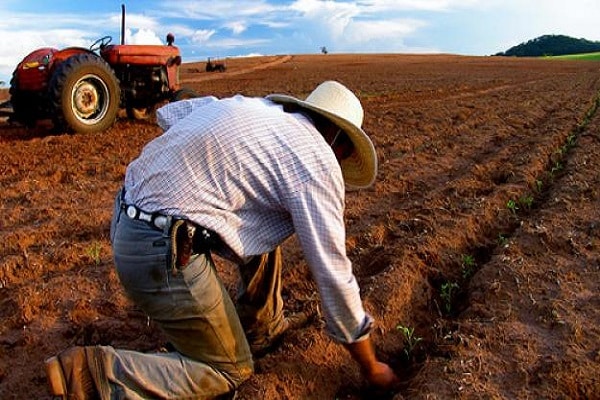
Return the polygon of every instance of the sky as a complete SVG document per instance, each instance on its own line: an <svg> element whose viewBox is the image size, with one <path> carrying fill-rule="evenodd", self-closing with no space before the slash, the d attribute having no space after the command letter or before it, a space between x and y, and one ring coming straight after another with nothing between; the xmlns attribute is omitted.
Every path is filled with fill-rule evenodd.
<svg viewBox="0 0 600 400"><path fill-rule="evenodd" d="M184 62L205 61L207 57L231 57L261 55L319 53L324 46L329 53L445 53L482 56L492 55L545 34L558 34L600 42L598 19L600 12L600 1L596 0L323 0L132 0L128 1L96 0L0 0L0 80L6 88L16 65L30 52L41 47L65 48L71 46L89 47L95 40L106 35L112 36L113 43L121 42L121 5L125 3L126 15L125 44L164 44L167 32L173 33Z"/></svg>

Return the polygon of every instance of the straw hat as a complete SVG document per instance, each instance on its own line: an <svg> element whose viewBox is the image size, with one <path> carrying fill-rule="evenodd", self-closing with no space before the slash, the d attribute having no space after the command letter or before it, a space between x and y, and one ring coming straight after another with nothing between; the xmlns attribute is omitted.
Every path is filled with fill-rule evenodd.
<svg viewBox="0 0 600 400"><path fill-rule="evenodd" d="M354 146L354 152L340 163L346 187L349 190L366 188L372 185L377 173L377 156L373 144L361 127L364 115L363 109L358 98L345 86L335 81L324 81L303 101L287 95L279 94L269 94L266 98L276 103L283 104L294 104L315 112L327 118L340 128L348 135Z"/></svg>

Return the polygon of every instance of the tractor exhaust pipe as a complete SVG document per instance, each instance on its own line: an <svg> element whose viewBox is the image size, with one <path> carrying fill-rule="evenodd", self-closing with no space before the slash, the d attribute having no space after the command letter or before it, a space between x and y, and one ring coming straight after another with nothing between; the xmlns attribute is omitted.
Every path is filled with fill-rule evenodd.
<svg viewBox="0 0 600 400"><path fill-rule="evenodd" d="M123 3L121 7L122 8L122 12L121 31L121 45L124 45L125 43L125 6Z"/></svg>

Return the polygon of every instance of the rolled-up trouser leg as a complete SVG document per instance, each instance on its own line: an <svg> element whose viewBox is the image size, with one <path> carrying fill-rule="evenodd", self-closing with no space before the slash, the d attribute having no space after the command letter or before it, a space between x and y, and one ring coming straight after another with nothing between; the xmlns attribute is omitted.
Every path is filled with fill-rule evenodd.
<svg viewBox="0 0 600 400"><path fill-rule="evenodd" d="M237 301L237 310L248 339L249 343L262 342L267 342L278 335L286 326L283 313L283 300L281 295L282 285L282 254L281 247L277 246L273 251L254 257L247 263L240 266L241 283Z"/></svg>
<svg viewBox="0 0 600 400"><path fill-rule="evenodd" d="M202 255L193 258L186 267L173 273L170 267L170 241L167 233L154 230L145 223L116 214L111 234L115 262L119 277L129 297L160 326L177 352L149 354L115 349L111 347L99 347L99 358L102 371L95 376L104 375L109 387L100 388L102 393L110 393L110 398L170 398L209 398L232 391L253 373L253 365L251 353L233 303L217 275L211 257Z"/></svg>

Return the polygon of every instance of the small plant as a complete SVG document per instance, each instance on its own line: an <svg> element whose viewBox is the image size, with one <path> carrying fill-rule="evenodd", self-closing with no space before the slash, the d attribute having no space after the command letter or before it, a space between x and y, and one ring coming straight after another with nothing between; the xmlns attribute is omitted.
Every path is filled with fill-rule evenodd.
<svg viewBox="0 0 600 400"><path fill-rule="evenodd" d="M576 143L576 136L575 134L571 134L567 139L567 141L566 145L568 149L570 149L574 147Z"/></svg>
<svg viewBox="0 0 600 400"><path fill-rule="evenodd" d="M523 205L527 210L531 209L533 202L534 201L533 196L529 195L528 195L521 196L519 200L519 204Z"/></svg>
<svg viewBox="0 0 600 400"><path fill-rule="evenodd" d="M445 312L449 315L452 310L452 304L455 293L455 290L459 289L459 285L454 282L445 282L441 287L440 297L444 300Z"/></svg>
<svg viewBox="0 0 600 400"><path fill-rule="evenodd" d="M406 327L401 325L397 325L396 329L400 330L402 332L403 336L404 347L403 352L409 361L412 357L413 353L416 346L422 339L422 338L414 335L414 327Z"/></svg>
<svg viewBox="0 0 600 400"><path fill-rule="evenodd" d="M566 143L556 152L561 156L563 156L575 146L576 138L575 134L571 134L567 139Z"/></svg>
<svg viewBox="0 0 600 400"><path fill-rule="evenodd" d="M99 242L94 241L87 249L86 254L96 263L94 264L99 265L101 260L100 256L101 250L101 246Z"/></svg>
<svg viewBox="0 0 600 400"><path fill-rule="evenodd" d="M535 182L537 191L538 193L542 191L543 185L543 181L541 180L536 180Z"/></svg>
<svg viewBox="0 0 600 400"><path fill-rule="evenodd" d="M498 244L503 247L507 247L508 245L508 238L502 234L499 234L498 237Z"/></svg>
<svg viewBox="0 0 600 400"><path fill-rule="evenodd" d="M551 170L551 174L553 177L555 173L560 171L563 169L563 165L558 161L557 160Z"/></svg>
<svg viewBox="0 0 600 400"><path fill-rule="evenodd" d="M461 261L462 269L462 274L464 279L469 279L472 275L476 266L475 260L473 256L464 254L462 256L462 263Z"/></svg>
<svg viewBox="0 0 600 400"><path fill-rule="evenodd" d="M516 201L512 199L510 199L507 203L506 205L509 210L514 214L516 214L517 210L519 209L518 205Z"/></svg>

